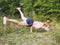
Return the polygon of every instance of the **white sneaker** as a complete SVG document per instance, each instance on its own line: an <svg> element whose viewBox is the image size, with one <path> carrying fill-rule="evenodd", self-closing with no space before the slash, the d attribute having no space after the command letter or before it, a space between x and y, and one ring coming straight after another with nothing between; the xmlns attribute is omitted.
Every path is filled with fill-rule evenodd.
<svg viewBox="0 0 60 45"><path fill-rule="evenodd" d="M5 15L3 18L3 24L5 25L7 22Z"/></svg>

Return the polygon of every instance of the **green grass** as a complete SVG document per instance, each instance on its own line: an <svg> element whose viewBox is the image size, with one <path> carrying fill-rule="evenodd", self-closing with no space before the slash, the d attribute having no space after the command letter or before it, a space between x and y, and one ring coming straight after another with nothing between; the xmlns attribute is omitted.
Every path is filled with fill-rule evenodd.
<svg viewBox="0 0 60 45"><path fill-rule="evenodd" d="M60 43L60 24L55 23L57 22L53 22L51 23L51 27L52 29L48 32L46 32L42 31L44 32L35 30L32 31L34 32L30 33L29 27L21 27L14 24L10 23L4 26L2 23L2 15L0 18L0 45L59 45Z"/></svg>

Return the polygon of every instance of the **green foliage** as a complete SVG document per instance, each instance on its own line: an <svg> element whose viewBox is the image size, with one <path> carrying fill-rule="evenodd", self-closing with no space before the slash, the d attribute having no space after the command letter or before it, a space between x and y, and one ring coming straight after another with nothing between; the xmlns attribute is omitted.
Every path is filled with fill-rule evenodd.
<svg viewBox="0 0 60 45"><path fill-rule="evenodd" d="M29 17L33 17L34 19L34 15L35 16L39 17L38 16L40 17L36 19L40 20L38 19L43 15L44 18L47 14L48 17L50 14L50 18L55 18L57 19L58 18L58 20L56 21L60 21L59 18L58 17L59 17L60 13L60 7L59 3L60 5L60 0L1 0L0 3L0 12L2 12L6 14L7 15L15 15L15 14L18 15L18 14L16 11L16 7L20 7L24 9L23 10L24 14L28 16ZM52 16L52 15L56 15L53 17ZM17 13L17 14L16 14L16 13Z"/></svg>
<svg viewBox="0 0 60 45"><path fill-rule="evenodd" d="M17 5L18 7L19 1L17 0L18 1L14 0L4 0L0 2L0 12L2 12L9 15L13 15L15 13L16 9Z"/></svg>

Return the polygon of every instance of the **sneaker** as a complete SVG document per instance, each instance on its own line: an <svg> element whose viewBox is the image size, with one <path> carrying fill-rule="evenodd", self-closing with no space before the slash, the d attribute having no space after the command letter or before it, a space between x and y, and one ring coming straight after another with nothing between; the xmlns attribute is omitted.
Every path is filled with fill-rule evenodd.
<svg viewBox="0 0 60 45"><path fill-rule="evenodd" d="M7 22L5 15L3 18L3 24L6 24Z"/></svg>

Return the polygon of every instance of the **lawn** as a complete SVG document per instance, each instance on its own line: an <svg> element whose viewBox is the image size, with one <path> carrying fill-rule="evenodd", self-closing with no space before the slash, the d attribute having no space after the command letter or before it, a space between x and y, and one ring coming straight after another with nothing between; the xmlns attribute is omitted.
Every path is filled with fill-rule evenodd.
<svg viewBox="0 0 60 45"><path fill-rule="evenodd" d="M56 22L51 22L51 30L47 32L45 31L41 31L33 30L32 34L29 29L29 27L21 27L16 25L12 23L8 23L7 25L3 25L2 22L2 20L3 16L0 16L0 45L59 45L60 43L60 24ZM19 20L19 19L18 18L18 20Z"/></svg>

